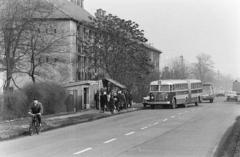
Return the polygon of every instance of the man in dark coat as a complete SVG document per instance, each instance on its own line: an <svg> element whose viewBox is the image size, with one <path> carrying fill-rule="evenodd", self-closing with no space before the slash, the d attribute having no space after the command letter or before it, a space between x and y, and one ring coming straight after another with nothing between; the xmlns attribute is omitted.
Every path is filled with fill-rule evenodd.
<svg viewBox="0 0 240 157"><path fill-rule="evenodd" d="M96 109L98 110L99 108L99 91L97 91L94 96L95 104Z"/></svg>
<svg viewBox="0 0 240 157"><path fill-rule="evenodd" d="M105 108L107 104L107 94L105 90L101 95L100 98L101 109L104 113L105 109Z"/></svg>
<svg viewBox="0 0 240 157"><path fill-rule="evenodd" d="M31 103L28 114L32 116L36 115L37 118L40 126L41 126L42 121L41 120L41 116L43 113L43 107L42 103L40 103L36 98L35 100L34 98L33 103Z"/></svg>

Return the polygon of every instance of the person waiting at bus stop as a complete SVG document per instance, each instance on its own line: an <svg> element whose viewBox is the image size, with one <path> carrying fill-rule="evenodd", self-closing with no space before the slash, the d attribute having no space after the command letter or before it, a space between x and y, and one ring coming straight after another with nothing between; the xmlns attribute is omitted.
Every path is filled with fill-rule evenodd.
<svg viewBox="0 0 240 157"><path fill-rule="evenodd" d="M104 113L105 110L106 105L107 107L107 92L105 91L103 91L100 97L100 101L101 109Z"/></svg>
<svg viewBox="0 0 240 157"><path fill-rule="evenodd" d="M125 108L126 110L126 100L125 96L121 90L119 92L118 90L118 95L117 95L119 99L119 101L120 109L121 109Z"/></svg>
<svg viewBox="0 0 240 157"><path fill-rule="evenodd" d="M98 111L99 107L99 92L98 89L94 96L95 103L95 107Z"/></svg>

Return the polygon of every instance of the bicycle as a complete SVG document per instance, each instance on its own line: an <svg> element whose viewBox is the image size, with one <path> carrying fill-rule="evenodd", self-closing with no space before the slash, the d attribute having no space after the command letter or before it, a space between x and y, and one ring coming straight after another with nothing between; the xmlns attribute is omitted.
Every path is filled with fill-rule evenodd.
<svg viewBox="0 0 240 157"><path fill-rule="evenodd" d="M37 114L32 114L32 121L29 127L29 132L30 136L34 134L34 132L37 134L39 134L40 130L40 125L39 121L37 117Z"/></svg>

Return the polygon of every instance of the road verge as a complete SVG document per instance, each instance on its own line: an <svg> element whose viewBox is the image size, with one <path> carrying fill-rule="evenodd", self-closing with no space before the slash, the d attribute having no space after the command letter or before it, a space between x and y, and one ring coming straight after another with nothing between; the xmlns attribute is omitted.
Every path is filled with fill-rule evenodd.
<svg viewBox="0 0 240 157"><path fill-rule="evenodd" d="M229 128L225 133L218 147L216 153L215 151L214 157L239 157L240 155L240 117L237 117L235 122L232 127Z"/></svg>
<svg viewBox="0 0 240 157"><path fill-rule="evenodd" d="M75 113L63 115L53 116L43 116L43 122L41 132L43 132L68 126L92 121L112 116L116 116L117 115L141 110L143 108L128 108L130 109L123 110L118 113L113 114L113 115L109 112L100 112L96 110L92 110ZM28 130L29 124L31 120L31 118L27 117L28 118L24 118L12 121L8 121L0 124L0 141L8 140L11 139L25 136L29 135Z"/></svg>

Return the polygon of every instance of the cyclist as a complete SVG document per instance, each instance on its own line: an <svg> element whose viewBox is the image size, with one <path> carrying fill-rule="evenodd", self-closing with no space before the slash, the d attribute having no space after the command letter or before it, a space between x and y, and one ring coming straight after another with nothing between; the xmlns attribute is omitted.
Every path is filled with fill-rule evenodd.
<svg viewBox="0 0 240 157"><path fill-rule="evenodd" d="M34 98L33 103L32 102L28 113L28 114L32 116L36 115L37 118L39 122L40 127L41 125L41 116L43 113L43 108L42 103L40 103L36 98L35 100Z"/></svg>

